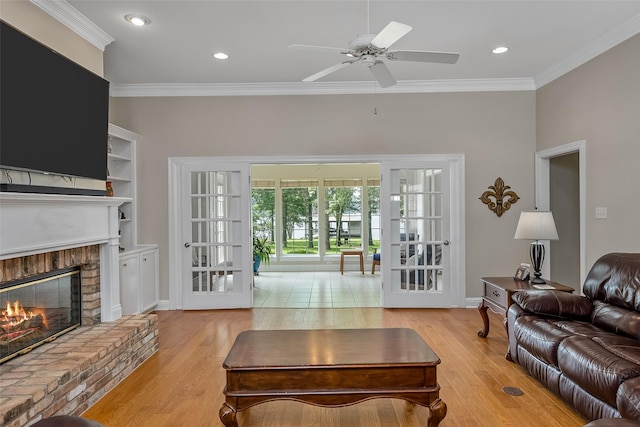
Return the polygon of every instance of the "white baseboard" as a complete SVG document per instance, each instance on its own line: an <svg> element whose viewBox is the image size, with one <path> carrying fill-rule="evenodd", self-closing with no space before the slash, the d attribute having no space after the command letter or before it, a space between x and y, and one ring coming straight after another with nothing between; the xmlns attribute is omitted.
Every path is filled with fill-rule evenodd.
<svg viewBox="0 0 640 427"><path fill-rule="evenodd" d="M163 311L170 310L170 305L169 300L160 300L154 309L154 310L159 311Z"/></svg>
<svg viewBox="0 0 640 427"><path fill-rule="evenodd" d="M464 308L471 309L476 309L482 301L482 297L469 297L465 299L465 304ZM170 305L169 300L160 300L158 304L153 310L160 311L165 311L170 310Z"/></svg>
<svg viewBox="0 0 640 427"><path fill-rule="evenodd" d="M482 300L482 297L467 297L465 300L465 307L468 308L477 308L480 304Z"/></svg>

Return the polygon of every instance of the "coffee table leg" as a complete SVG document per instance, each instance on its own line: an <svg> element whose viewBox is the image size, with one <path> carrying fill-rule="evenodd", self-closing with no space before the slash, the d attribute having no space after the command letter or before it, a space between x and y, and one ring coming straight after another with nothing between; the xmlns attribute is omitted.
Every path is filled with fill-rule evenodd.
<svg viewBox="0 0 640 427"><path fill-rule="evenodd" d="M224 426L229 427L238 427L236 414L236 410L229 405L226 401L222 406L219 412L219 416Z"/></svg>
<svg viewBox="0 0 640 427"><path fill-rule="evenodd" d="M430 410L430 416L428 420L428 427L437 427L441 421L445 418L447 411L446 404L442 400L438 398L429 406Z"/></svg>

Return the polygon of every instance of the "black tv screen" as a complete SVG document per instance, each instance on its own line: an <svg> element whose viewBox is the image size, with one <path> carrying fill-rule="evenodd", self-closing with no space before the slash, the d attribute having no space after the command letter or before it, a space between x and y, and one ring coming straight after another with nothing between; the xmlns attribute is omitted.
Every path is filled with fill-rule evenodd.
<svg viewBox="0 0 640 427"><path fill-rule="evenodd" d="M109 85L108 81L48 48L0 20L0 168L19 169L103 180L107 179L107 152Z"/></svg>

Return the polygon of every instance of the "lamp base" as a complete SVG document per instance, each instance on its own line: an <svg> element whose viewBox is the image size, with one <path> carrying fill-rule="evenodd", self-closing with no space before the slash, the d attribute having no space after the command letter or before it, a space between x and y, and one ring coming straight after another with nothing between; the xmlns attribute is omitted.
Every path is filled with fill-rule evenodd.
<svg viewBox="0 0 640 427"><path fill-rule="evenodd" d="M529 281L533 284L544 284L547 282L541 278L541 269L544 259L545 253L545 249L543 244L537 240L530 244L530 257L534 271L534 278Z"/></svg>
<svg viewBox="0 0 640 427"><path fill-rule="evenodd" d="M546 284L547 282L543 279L540 277L536 277L531 280L530 279L530 283L535 284Z"/></svg>

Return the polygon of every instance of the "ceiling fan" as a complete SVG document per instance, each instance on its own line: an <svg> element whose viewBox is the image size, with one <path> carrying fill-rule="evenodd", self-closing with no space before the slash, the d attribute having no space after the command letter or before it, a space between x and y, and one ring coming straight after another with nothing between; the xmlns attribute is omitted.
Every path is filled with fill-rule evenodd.
<svg viewBox="0 0 640 427"><path fill-rule="evenodd" d="M413 29L411 26L397 22L392 21L376 35L372 34L357 37L350 41L348 49L322 46L317 46L293 44L287 47L294 49L319 50L328 50L337 51L351 58L323 70L303 79L304 82L312 82L358 62L362 62L368 66L374 77L383 88L396 84L396 80L382 60L425 62L452 64L456 63L459 57L459 53L408 50L388 51L391 46Z"/></svg>

